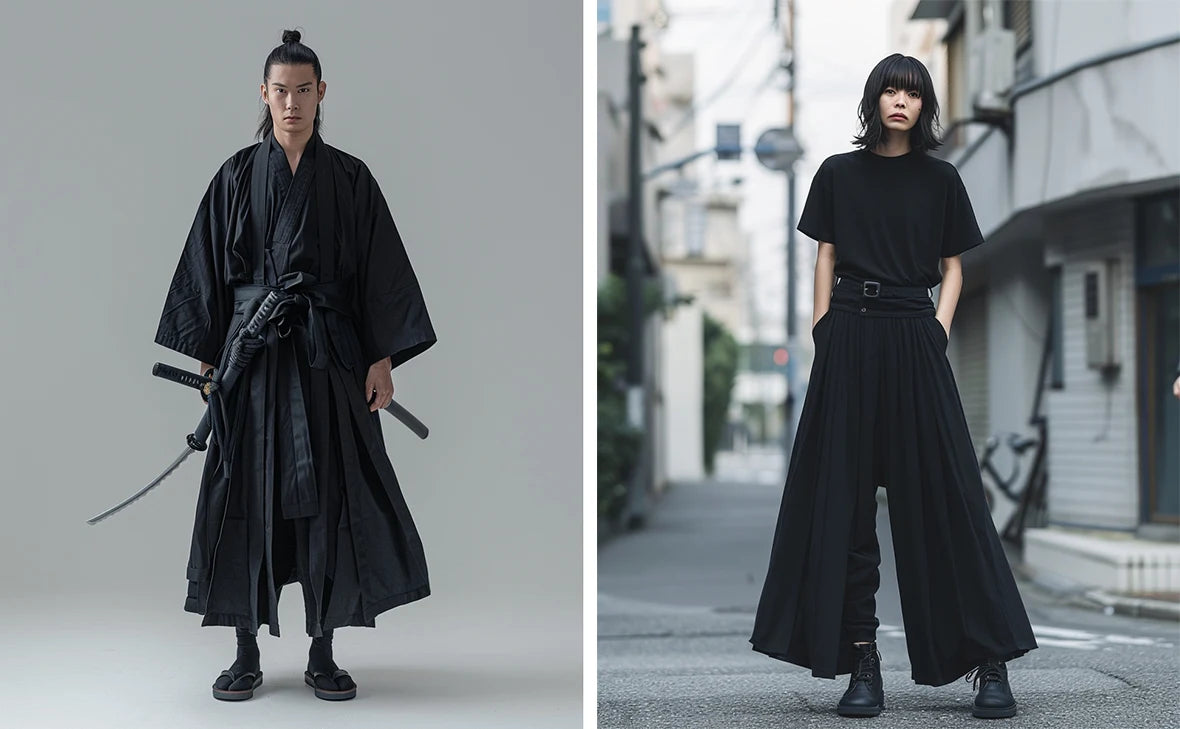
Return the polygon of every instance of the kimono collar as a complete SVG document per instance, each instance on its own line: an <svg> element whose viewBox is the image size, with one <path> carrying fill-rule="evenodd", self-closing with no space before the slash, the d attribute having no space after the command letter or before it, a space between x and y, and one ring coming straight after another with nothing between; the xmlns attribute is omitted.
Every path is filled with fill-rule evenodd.
<svg viewBox="0 0 1180 729"><path fill-rule="evenodd" d="M336 171L332 155L317 132L312 135L299 166L301 170L304 162L313 165L313 195L309 196L308 205L315 204L318 221L317 230L318 245L327 264L325 270L334 272L336 268L336 240L337 188ZM251 162L249 193L250 240L255 241L254 246L265 245L266 219L266 200L268 185L269 151L283 149L276 139L272 129L267 136L255 149ZM248 270L252 270L254 282L261 282L261 276L256 263L251 263L252 257L247 240L239 239L234 252Z"/></svg>
<svg viewBox="0 0 1180 729"><path fill-rule="evenodd" d="M311 160L315 158L318 146L320 141L318 132L313 132L305 147L300 160L300 166L306 160ZM277 140L272 129L268 134L269 148L270 152L277 152L285 156L287 152Z"/></svg>

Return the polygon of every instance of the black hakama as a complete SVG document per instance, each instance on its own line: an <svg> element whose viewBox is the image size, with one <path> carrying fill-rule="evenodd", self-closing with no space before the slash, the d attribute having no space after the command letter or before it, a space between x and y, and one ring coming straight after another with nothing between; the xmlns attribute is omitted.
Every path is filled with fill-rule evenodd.
<svg viewBox="0 0 1180 729"><path fill-rule="evenodd" d="M856 668L851 641L874 639L873 592L877 587L875 526L871 511L876 486L886 488L907 647L915 683L936 686L950 683L988 659L1009 660L1037 647L1018 589L985 501L979 466L946 350L947 339L926 289L881 287L879 297L866 296L861 282L842 277L834 288L830 308L814 326L815 356L791 455L769 565L750 641L756 651L811 669L814 677L833 678Z"/></svg>

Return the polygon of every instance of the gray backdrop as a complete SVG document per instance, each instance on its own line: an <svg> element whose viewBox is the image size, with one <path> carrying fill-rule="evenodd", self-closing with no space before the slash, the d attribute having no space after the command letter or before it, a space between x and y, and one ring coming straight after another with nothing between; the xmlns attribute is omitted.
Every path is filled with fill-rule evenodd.
<svg viewBox="0 0 1180 729"><path fill-rule="evenodd" d="M177 455L204 409L197 393L149 375L156 360L195 370L196 362L152 342L161 306L200 197L220 163L253 140L263 62L285 28L299 28L324 65L324 139L367 162L382 187L423 288L440 343L394 372L395 396L431 426L425 442L383 414L388 450L425 544L434 595L377 617L377 630L338 630L337 657L370 696L386 687L345 660L373 641L389 640L389 661L433 655L444 684L449 659L482 655L506 665L545 664L550 687L571 703L540 723L574 719L581 665L581 226L581 6L576 2L327 3L286 0L250 4L6 3L0 30L0 66L3 70L0 305L4 312L4 387L0 388L5 500L0 516L0 636L19 652L49 646L61 654L21 679L42 687L63 661L82 661L65 644L78 639L96 660L114 660L126 643L89 644L66 626L116 631L145 622L144 608L157 610L159 637L127 636L127 640L191 640L193 646L215 645L171 691L213 711L207 685L233 660L232 630L199 627L200 616L183 612L187 555L203 454L195 454L159 487L125 511L94 527L84 521L147 483ZM281 610L284 642L306 652L299 588L288 586ZM465 675L483 702L516 688L510 675L476 690L478 669ZM126 672L104 696L131 685L145 666L127 656ZM10 670L0 697L5 704L18 693ZM295 692L303 665L285 666ZM274 639L261 636L265 672ZM307 694L297 702L312 711L320 705ZM30 707L24 725L41 715Z"/></svg>

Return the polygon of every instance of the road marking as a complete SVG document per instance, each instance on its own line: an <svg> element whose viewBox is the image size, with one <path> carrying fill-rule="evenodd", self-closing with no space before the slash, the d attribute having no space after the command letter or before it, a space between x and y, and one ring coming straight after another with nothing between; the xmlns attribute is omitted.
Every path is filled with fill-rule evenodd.
<svg viewBox="0 0 1180 729"><path fill-rule="evenodd" d="M1061 638L1077 639L1082 640L1092 640L1098 638L1098 634L1079 630L1038 625L1032 625L1034 633Z"/></svg>
<svg viewBox="0 0 1180 729"><path fill-rule="evenodd" d="M1100 634L1081 630L1040 625L1031 625L1038 645L1052 646L1082 650L1094 650L1106 644L1152 646L1171 649L1175 644L1165 639L1139 636L1129 636L1117 634ZM880 623L879 628L880 636L894 638L905 638L905 633L903 627L890 624Z"/></svg>
<svg viewBox="0 0 1180 729"><path fill-rule="evenodd" d="M1037 635L1036 639L1039 646L1052 646L1085 650L1094 650L1099 647L1095 642L1087 641L1051 638Z"/></svg>

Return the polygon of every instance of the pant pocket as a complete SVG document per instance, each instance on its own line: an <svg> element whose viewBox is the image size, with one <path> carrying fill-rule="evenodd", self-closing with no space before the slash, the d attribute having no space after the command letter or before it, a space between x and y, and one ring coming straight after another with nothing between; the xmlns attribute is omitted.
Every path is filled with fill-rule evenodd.
<svg viewBox="0 0 1180 729"><path fill-rule="evenodd" d="M931 325L936 331L936 335L941 343L943 351L945 351L949 343L949 339L946 331L944 327L936 317L932 315L928 318Z"/></svg>
<svg viewBox="0 0 1180 729"><path fill-rule="evenodd" d="M829 308L812 327L811 332L813 339L818 331L832 315L832 309L830 306Z"/></svg>

